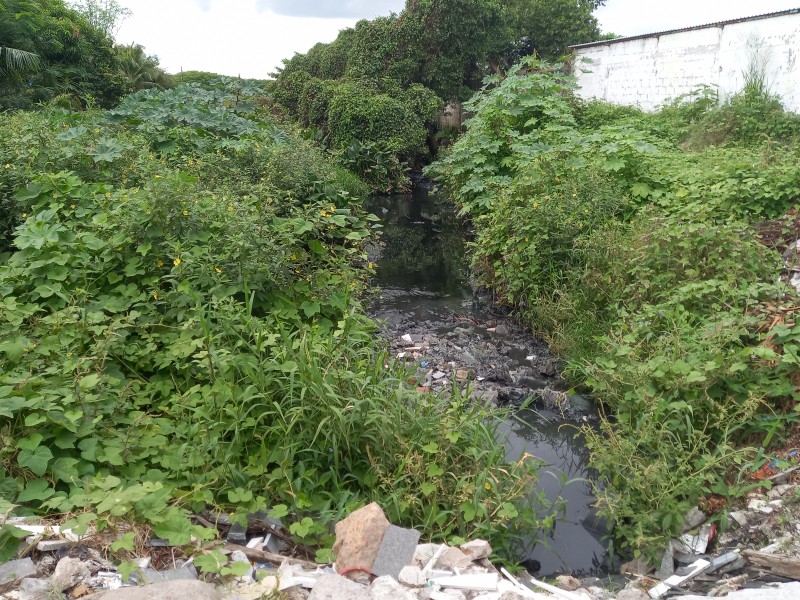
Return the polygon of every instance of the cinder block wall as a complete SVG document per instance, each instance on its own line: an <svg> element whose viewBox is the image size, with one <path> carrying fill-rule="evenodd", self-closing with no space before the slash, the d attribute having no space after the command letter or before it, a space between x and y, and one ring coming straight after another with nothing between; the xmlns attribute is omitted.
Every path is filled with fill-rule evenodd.
<svg viewBox="0 0 800 600"><path fill-rule="evenodd" d="M579 95L584 98L599 98L613 103L638 106L645 110L653 110L666 101L690 92L703 85L717 86L721 100L743 89L750 48L756 45L766 60L770 90L782 97L785 108L800 113L800 56L800 12L719 25L660 35L646 36L626 41L612 42L575 49L575 70L580 86ZM582 63L583 58L590 59L591 63Z"/></svg>

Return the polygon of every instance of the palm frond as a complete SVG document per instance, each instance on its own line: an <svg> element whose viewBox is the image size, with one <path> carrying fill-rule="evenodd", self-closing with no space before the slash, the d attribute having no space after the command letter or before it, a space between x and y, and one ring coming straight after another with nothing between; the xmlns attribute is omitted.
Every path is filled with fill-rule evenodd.
<svg viewBox="0 0 800 600"><path fill-rule="evenodd" d="M19 73L37 71L41 63L39 56L35 53L4 46L0 46L0 72L9 73Z"/></svg>

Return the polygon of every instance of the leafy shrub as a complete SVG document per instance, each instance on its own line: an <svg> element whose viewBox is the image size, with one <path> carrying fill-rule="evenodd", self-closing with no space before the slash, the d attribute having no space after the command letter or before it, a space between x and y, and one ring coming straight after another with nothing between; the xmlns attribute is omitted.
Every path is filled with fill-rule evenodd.
<svg viewBox="0 0 800 600"><path fill-rule="evenodd" d="M800 117L793 113L786 112L779 97L760 89L740 92L732 96L721 107L709 111L689 129L687 143L692 147L704 147L710 145L737 144L754 145L769 140L784 142L792 142L800 133Z"/></svg>
<svg viewBox="0 0 800 600"><path fill-rule="evenodd" d="M622 548L652 556L677 529L686 510L708 493L737 495L748 488L735 475L754 439L767 446L786 423L796 424L797 336L788 328L766 333L785 318L776 307L790 299L779 281L780 257L758 243L748 221L781 216L800 196L792 129L793 117L778 112L762 97L746 109L735 101L718 108L713 92L701 89L653 114L571 98L572 80L551 66L529 61L502 80L494 80L468 105L476 114L448 155L428 170L474 221L473 267L481 282L514 307L518 315L567 355L570 376L590 390L606 409L600 432L585 430L602 485L596 490ZM691 144L691 132L734 115L723 135L725 148Z"/></svg>
<svg viewBox="0 0 800 600"><path fill-rule="evenodd" d="M386 94L378 92L361 83L348 82L338 85L331 101L328 118L331 142L335 148L346 145L355 139L360 141L378 144L406 159L424 151L426 132L419 117L415 115L411 107Z"/></svg>
<svg viewBox="0 0 800 600"><path fill-rule="evenodd" d="M331 524L351 509L377 499L395 522L424 528L440 540L481 535L508 549L517 533L506 526L515 518L536 524L545 505L529 506L538 465L534 460L508 464L493 429L504 415L454 396L449 407L433 396L421 396L405 384L406 373L388 361L357 301L367 281L365 244L375 236L375 220L360 207L364 184L291 130L279 127L236 89L196 91L185 86L166 93L136 95L113 114L48 112L15 116L0 123L0 157L11 162L0 171L1 199L11 216L0 281L0 513L74 515L68 524L83 532L91 523L101 530L135 522L178 545L199 549L215 533L191 524L187 515L211 507L233 513L235 519L268 506L290 521L290 531L303 543L329 545ZM17 550L11 526L0 531L0 561ZM113 548L133 551L133 537L125 536ZM213 552L198 563L213 568Z"/></svg>

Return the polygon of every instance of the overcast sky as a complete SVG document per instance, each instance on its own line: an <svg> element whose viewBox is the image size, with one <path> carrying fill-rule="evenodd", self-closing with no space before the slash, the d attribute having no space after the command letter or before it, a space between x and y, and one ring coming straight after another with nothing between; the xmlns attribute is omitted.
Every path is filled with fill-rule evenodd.
<svg viewBox="0 0 800 600"><path fill-rule="evenodd" d="M283 59L307 50L316 43L332 41L341 29L354 25L357 20L401 11L405 0L117 0L133 11L133 16L124 23L116 39L122 43L136 42L144 45L149 54L157 54L167 71L201 70L246 77L266 78ZM607 4L597 12L603 31L624 35L633 35L800 7L800 0L607 0Z"/></svg>

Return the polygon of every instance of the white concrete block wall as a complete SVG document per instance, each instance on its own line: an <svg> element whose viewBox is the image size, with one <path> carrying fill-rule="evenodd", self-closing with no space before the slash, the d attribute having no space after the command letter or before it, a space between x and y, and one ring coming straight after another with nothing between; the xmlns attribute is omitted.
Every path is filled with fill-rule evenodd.
<svg viewBox="0 0 800 600"><path fill-rule="evenodd" d="M628 40L575 49L575 71L580 86L579 95L585 98L599 98L613 103L638 106L645 110L655 110L666 101L690 92L703 85L716 86L723 100L742 89L748 61L748 44L759 39L767 60L767 72L771 91L781 96L787 110L800 113L800 13L794 13ZM581 63L584 58L590 59L592 63Z"/></svg>

